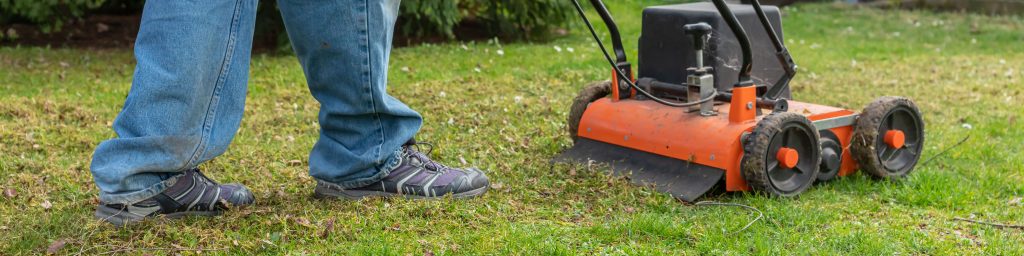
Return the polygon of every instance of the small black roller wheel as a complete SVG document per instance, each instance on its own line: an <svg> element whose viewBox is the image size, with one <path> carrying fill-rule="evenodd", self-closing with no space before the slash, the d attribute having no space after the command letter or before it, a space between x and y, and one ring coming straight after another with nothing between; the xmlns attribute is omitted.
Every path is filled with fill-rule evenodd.
<svg viewBox="0 0 1024 256"><path fill-rule="evenodd" d="M841 160L843 156L843 149L840 143L839 137L829 130L819 130L821 149L821 161L817 178L817 182L825 182L834 179L838 174L841 164Z"/></svg>
<svg viewBox="0 0 1024 256"><path fill-rule="evenodd" d="M807 118L799 114L788 112L772 113L765 117L758 123L753 132L746 137L741 165L741 172L746 181L754 190L763 192L775 196L792 197L801 193L814 183L818 176L821 152L818 132Z"/></svg>
<svg viewBox="0 0 1024 256"><path fill-rule="evenodd" d="M579 93L572 103L568 117L568 128L571 138L576 139L580 122L583 114L589 105L591 103L606 96L611 93L611 81L602 81L600 82L595 82L586 86Z"/></svg>
<svg viewBox="0 0 1024 256"><path fill-rule="evenodd" d="M911 172L920 158L924 140L924 123L917 107L911 100L901 97L886 96L878 99L868 105L857 119L854 129L851 151L852 155L857 161L861 169L875 177L886 179L896 179L903 178Z"/></svg>

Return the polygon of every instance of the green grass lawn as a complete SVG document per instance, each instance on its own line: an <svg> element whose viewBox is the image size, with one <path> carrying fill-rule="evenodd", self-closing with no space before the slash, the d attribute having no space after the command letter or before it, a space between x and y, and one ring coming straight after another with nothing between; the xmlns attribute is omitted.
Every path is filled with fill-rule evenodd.
<svg viewBox="0 0 1024 256"><path fill-rule="evenodd" d="M324 201L311 198L314 182L307 174L306 157L317 136L317 102L308 94L300 67L291 55L258 55L253 58L246 115L232 147L225 155L202 166L213 179L246 183L257 195L257 205L217 217L151 221L118 229L91 218L98 192L87 169L94 145L115 135L109 128L129 88L134 63L130 50L99 51L37 48L0 48L0 189L0 254L40 254L53 244L58 253L194 254L207 249L215 253L362 254L677 254L823 254L884 255L899 254L1024 254L1024 230L957 222L956 217L1024 225L1024 119L1024 19L904 11L894 12L822 4L796 6L785 10L786 41L802 70L792 84L795 99L858 110L880 95L905 95L915 100L924 114L927 132L924 159L970 135L970 139L898 182L880 182L860 174L813 187L795 199L770 198L750 193L713 194L702 199L756 206L765 216L743 231L739 230L758 215L739 207L694 206L586 166L550 166L549 159L572 144L565 131L567 108L578 90L588 82L607 79L608 69L582 27L573 25L571 35L546 43L456 43L395 49L391 63L390 92L421 112L427 121L418 139L436 144L433 156L447 163L475 165L490 171L493 189L479 200L406 201L402 200ZM635 49L642 3L616 1L612 6L631 49Z"/></svg>

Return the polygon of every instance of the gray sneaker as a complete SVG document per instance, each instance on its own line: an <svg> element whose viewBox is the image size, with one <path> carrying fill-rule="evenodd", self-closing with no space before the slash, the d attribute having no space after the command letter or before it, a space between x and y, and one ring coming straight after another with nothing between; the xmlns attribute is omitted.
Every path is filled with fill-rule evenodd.
<svg viewBox="0 0 1024 256"><path fill-rule="evenodd" d="M205 176L197 169L192 169L180 176L176 182L163 192L143 201L129 205L100 203L95 212L95 217L118 226L152 217L160 216L175 218L189 215L208 216L218 215L223 211L231 208L245 206L254 203L254 196L246 187L240 184L219 184Z"/></svg>
<svg viewBox="0 0 1024 256"><path fill-rule="evenodd" d="M316 198L329 198L360 199L367 197L401 197L415 199L429 199L443 197L450 194L454 198L468 198L480 196L489 189L489 180L483 172L474 168L452 168L431 160L427 155L417 150L415 145L430 145L428 144L418 144L413 140L402 147L401 163L382 180L359 188L343 189L333 184L318 180L314 193Z"/></svg>

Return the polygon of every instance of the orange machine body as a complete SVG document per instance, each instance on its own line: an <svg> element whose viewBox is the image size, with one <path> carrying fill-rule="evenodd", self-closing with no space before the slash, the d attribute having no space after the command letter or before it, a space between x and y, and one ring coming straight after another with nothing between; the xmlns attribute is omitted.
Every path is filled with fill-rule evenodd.
<svg viewBox="0 0 1024 256"><path fill-rule="evenodd" d="M625 99L616 101L609 98L603 98L591 103L583 115L579 125L578 136L586 138L715 168L725 171L725 186L727 191L745 191L750 189L740 172L741 159L743 155L742 137L751 131L760 119L772 110L763 110L762 115L756 115L757 110L752 107L754 98L753 87L749 87L750 93L744 92L742 88L734 88L732 102L715 105L719 114L712 116L703 116L696 112L688 112L686 108L681 108L666 106L650 100ZM793 101L789 101L789 112L803 114L813 121L855 115L853 111L827 106ZM838 136L843 150L838 176L845 176L854 172L858 165L850 155L849 148L853 127L848 125L829 129Z"/></svg>

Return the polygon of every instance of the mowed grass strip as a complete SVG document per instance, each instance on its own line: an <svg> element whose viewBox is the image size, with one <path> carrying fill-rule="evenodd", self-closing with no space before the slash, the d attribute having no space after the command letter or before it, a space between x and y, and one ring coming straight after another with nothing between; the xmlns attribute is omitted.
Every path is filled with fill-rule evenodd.
<svg viewBox="0 0 1024 256"><path fill-rule="evenodd" d="M213 218L150 221L119 230L91 218L97 192L88 169L93 146L115 134L109 128L129 89L134 62L130 50L80 50L12 47L0 48L0 222L0 254L39 254L51 250L63 254L119 252L135 254L211 253L372 254L705 254L1023 254L1024 230L987 226L952 220L957 217L1024 225L1024 164L1022 119L1024 96L1024 22L1020 18L908 11L887 11L828 4L812 4L785 8L785 39L801 69L792 85L795 99L858 110L880 95L902 95L915 99L925 116L927 135L924 158L931 157L967 136L971 137L899 182L882 182L860 174L815 186L796 199L770 198L750 193L715 194L702 199L749 205L765 213L763 218L743 231L738 231L758 214L737 207L691 206L646 188L633 186L625 179L606 175L600 166L550 165L549 159L572 144L564 129L570 99L588 82L607 79L607 66L581 26L573 26L571 35L544 43L475 42L426 45L395 49L391 62L389 91L425 115L426 124L417 139L434 143L433 157L454 165L475 165L490 171L494 186L485 197L475 200L407 201L403 200L325 201L311 198L314 182L307 174L306 157L317 137L316 102L307 92L301 68L290 54L254 56L245 118L229 152L201 168L217 180L244 182L256 193L258 205ZM633 56L640 27L640 10L652 1L610 2Z"/></svg>

